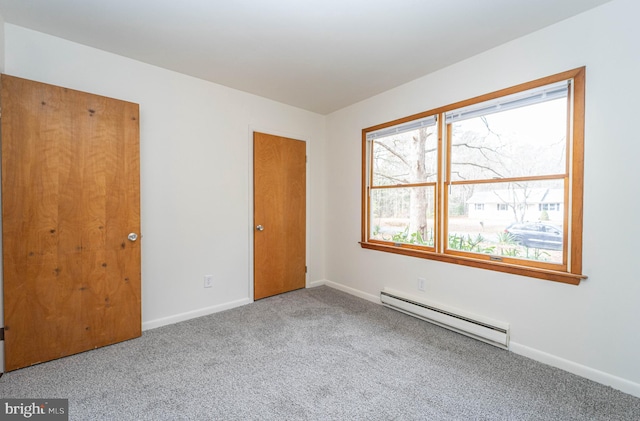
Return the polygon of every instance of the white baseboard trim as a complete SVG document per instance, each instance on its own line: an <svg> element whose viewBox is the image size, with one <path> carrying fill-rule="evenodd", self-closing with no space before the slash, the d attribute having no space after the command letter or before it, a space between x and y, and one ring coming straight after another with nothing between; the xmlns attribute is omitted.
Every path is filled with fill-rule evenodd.
<svg viewBox="0 0 640 421"><path fill-rule="evenodd" d="M314 288L316 287L325 285L327 281L325 280L318 280L316 281L312 281L307 283L306 288Z"/></svg>
<svg viewBox="0 0 640 421"><path fill-rule="evenodd" d="M328 280L324 280L323 284L330 287L350 294L359 297L377 304L381 304L380 297L377 295L373 295L338 283Z"/></svg>
<svg viewBox="0 0 640 421"><path fill-rule="evenodd" d="M145 322L142 323L142 329L143 331L157 328L163 326L173 324L195 318L204 316L223 311L248 304L254 302L249 298L244 298L239 300L187 312L174 315Z"/></svg>
<svg viewBox="0 0 640 421"><path fill-rule="evenodd" d="M539 362L552 366L624 392L640 398L640 384L623 378L594 369L530 347L512 342L509 343L509 350L515 353L532 359ZM379 296L374 295L328 280L317 281L318 285L325 285L381 305Z"/></svg>
<svg viewBox="0 0 640 421"><path fill-rule="evenodd" d="M563 358L516 343L510 341L509 350L515 353L549 365L608 386L637 397L640 397L640 384L585 366Z"/></svg>

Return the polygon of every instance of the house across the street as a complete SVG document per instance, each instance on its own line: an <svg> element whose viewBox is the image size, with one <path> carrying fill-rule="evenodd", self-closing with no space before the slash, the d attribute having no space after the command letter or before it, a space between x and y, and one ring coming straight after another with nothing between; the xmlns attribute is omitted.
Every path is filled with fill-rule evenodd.
<svg viewBox="0 0 640 421"><path fill-rule="evenodd" d="M509 189L475 192L467 201L469 218L506 221L514 221L516 214L521 221L534 221L541 220L550 221L561 224L563 220L564 196L563 189L537 188L530 189Z"/></svg>

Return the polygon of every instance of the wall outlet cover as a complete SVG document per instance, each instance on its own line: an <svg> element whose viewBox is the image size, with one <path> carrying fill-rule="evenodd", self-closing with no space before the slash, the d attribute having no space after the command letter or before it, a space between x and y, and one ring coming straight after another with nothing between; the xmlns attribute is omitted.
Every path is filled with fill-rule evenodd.
<svg viewBox="0 0 640 421"><path fill-rule="evenodd" d="M204 280L204 287L207 288L211 288L213 285L213 275L205 275Z"/></svg>

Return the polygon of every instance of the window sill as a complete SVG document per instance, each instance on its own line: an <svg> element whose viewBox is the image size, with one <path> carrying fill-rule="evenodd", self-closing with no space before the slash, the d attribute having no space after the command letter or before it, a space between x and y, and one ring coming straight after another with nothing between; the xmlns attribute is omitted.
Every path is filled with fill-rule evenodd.
<svg viewBox="0 0 640 421"><path fill-rule="evenodd" d="M410 248L375 243L363 242L359 242L362 248L427 259L490 270L535 278L574 285L579 285L580 281L588 277L584 275L536 268L525 267L506 263L449 255Z"/></svg>

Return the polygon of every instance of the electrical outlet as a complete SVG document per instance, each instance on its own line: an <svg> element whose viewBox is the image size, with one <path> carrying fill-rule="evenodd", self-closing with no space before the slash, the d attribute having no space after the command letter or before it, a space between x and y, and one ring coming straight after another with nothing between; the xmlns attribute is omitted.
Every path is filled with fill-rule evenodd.
<svg viewBox="0 0 640 421"><path fill-rule="evenodd" d="M421 277L420 276L417 280L417 289L420 291L425 291L426 287L426 279Z"/></svg>
<svg viewBox="0 0 640 421"><path fill-rule="evenodd" d="M204 288L211 288L213 285L213 275L205 275L204 278Z"/></svg>

